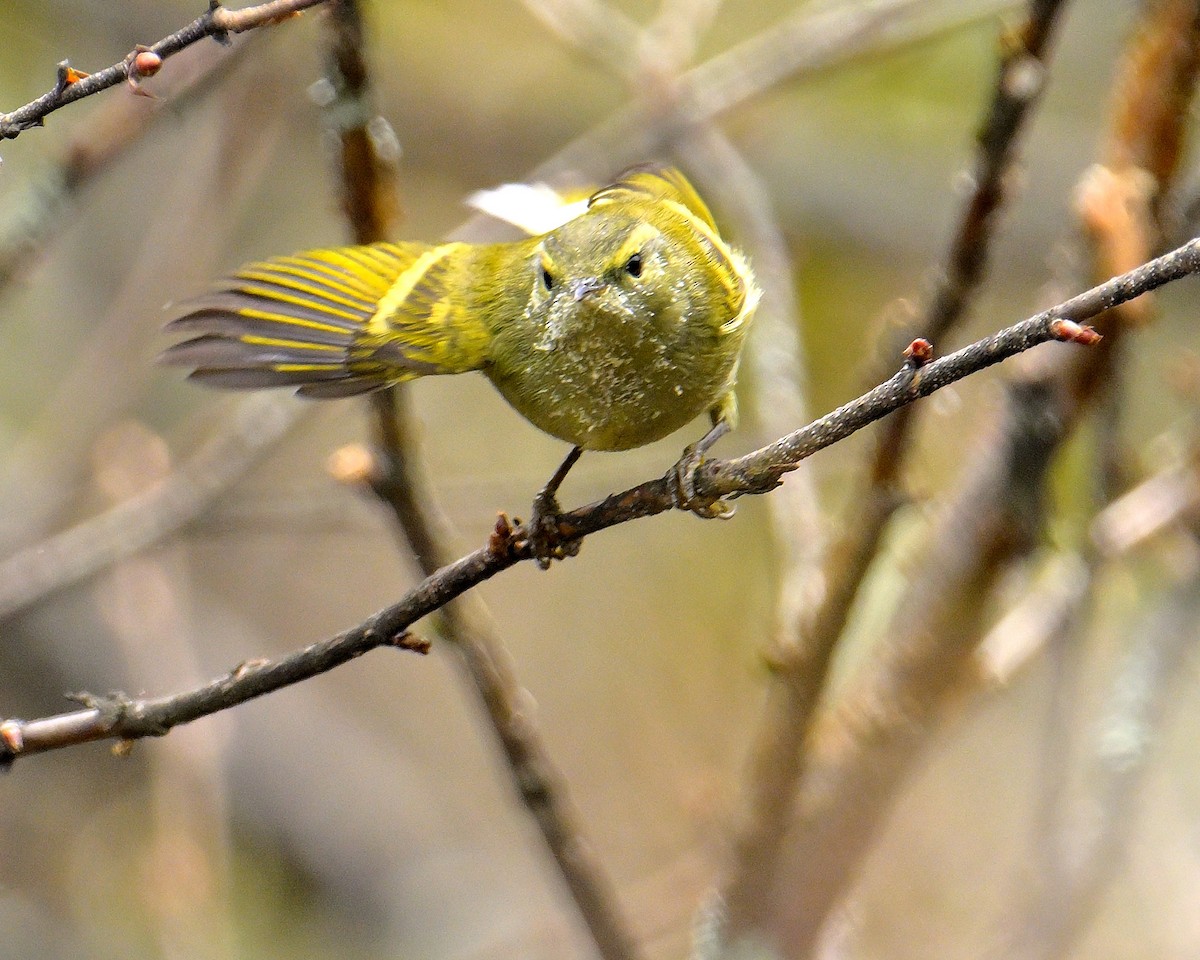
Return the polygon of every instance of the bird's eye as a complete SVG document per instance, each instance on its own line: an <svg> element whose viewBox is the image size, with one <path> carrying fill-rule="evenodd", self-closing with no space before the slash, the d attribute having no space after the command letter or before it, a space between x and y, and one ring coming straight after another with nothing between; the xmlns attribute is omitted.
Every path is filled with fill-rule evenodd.
<svg viewBox="0 0 1200 960"><path fill-rule="evenodd" d="M638 278L642 275L643 264L642 255L639 253L635 253L629 257L624 266L625 271L632 277Z"/></svg>
<svg viewBox="0 0 1200 960"><path fill-rule="evenodd" d="M555 284L555 278L544 262L539 267L539 274L541 282L546 291L551 291Z"/></svg>

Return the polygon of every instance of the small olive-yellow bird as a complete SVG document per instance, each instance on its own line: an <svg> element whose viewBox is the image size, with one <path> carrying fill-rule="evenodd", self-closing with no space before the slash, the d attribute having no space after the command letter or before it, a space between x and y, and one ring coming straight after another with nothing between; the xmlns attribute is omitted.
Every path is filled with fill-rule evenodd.
<svg viewBox="0 0 1200 960"><path fill-rule="evenodd" d="M343 397L431 374L482 371L511 405L535 426L575 447L545 493L549 498L581 450L627 450L665 437L707 410L713 423L707 442L734 425L737 410L733 392L741 349L760 294L745 258L723 240L704 201L678 169L666 167L637 168L592 195L583 212L543 235L509 243L392 243L314 250L247 265L209 293L188 302L168 330L191 337L165 351L163 362L192 368L191 378L228 389L291 386L310 397Z"/></svg>

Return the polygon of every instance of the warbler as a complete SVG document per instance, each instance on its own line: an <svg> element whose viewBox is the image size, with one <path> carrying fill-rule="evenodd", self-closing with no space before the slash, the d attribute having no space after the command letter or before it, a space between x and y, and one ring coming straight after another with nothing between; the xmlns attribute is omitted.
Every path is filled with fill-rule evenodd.
<svg viewBox="0 0 1200 960"><path fill-rule="evenodd" d="M572 452L535 502L534 533L545 541L534 546L540 560L562 553L553 542L557 487L582 451L621 451L662 439L707 410L714 428L692 450L693 461L736 422L735 380L745 337L761 293L745 257L723 240L704 201L681 172L671 167L635 168L590 196L582 212L543 235L506 243L387 243L313 250L246 265L211 291L183 305L183 313L168 324L169 331L191 336L163 353L165 363L191 367L191 379L228 389L293 386L310 398L355 395L426 375L481 371L516 410L538 428L572 445ZM728 512L724 504L695 503L683 472L680 505L708 517Z"/></svg>

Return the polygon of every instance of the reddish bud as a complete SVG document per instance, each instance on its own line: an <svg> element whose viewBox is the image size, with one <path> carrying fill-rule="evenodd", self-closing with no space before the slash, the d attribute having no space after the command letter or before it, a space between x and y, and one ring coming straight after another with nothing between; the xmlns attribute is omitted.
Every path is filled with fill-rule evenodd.
<svg viewBox="0 0 1200 960"><path fill-rule="evenodd" d="M0 724L0 738L8 752L15 755L21 752L24 747L22 726L19 721L7 720Z"/></svg>
<svg viewBox="0 0 1200 960"><path fill-rule="evenodd" d="M923 338L918 338L913 340L903 352L903 356L908 360L911 365L917 367L924 366L933 359L933 346L929 341Z"/></svg>
<svg viewBox="0 0 1200 960"><path fill-rule="evenodd" d="M160 55L151 50L145 49L137 52L132 61L130 74L142 78L153 76L160 70L163 62Z"/></svg>
<svg viewBox="0 0 1200 960"><path fill-rule="evenodd" d="M510 553L514 544L514 527L507 514L502 511L498 513L496 522L489 536L487 548L493 556L504 557Z"/></svg>
<svg viewBox="0 0 1200 960"><path fill-rule="evenodd" d="M1080 324L1070 320L1059 318L1052 321L1050 325L1050 331L1055 338L1061 341L1079 343L1083 345L1093 345L1103 338L1094 328Z"/></svg>
<svg viewBox="0 0 1200 960"><path fill-rule="evenodd" d="M431 648L431 642L427 639L409 631L405 631L389 640L389 645L397 648L411 651L423 655L428 654Z"/></svg>

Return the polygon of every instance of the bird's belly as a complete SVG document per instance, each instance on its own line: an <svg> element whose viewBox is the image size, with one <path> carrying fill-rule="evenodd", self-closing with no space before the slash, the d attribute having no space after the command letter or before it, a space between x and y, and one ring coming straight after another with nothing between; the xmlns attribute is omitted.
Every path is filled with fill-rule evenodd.
<svg viewBox="0 0 1200 960"><path fill-rule="evenodd" d="M615 351L611 344L583 342L568 348L563 346L528 358L514 369L487 371L499 391L515 409L543 431L585 450L625 450L664 438L713 406L731 385L736 355L728 358L694 351L670 351L642 342L635 350Z"/></svg>

